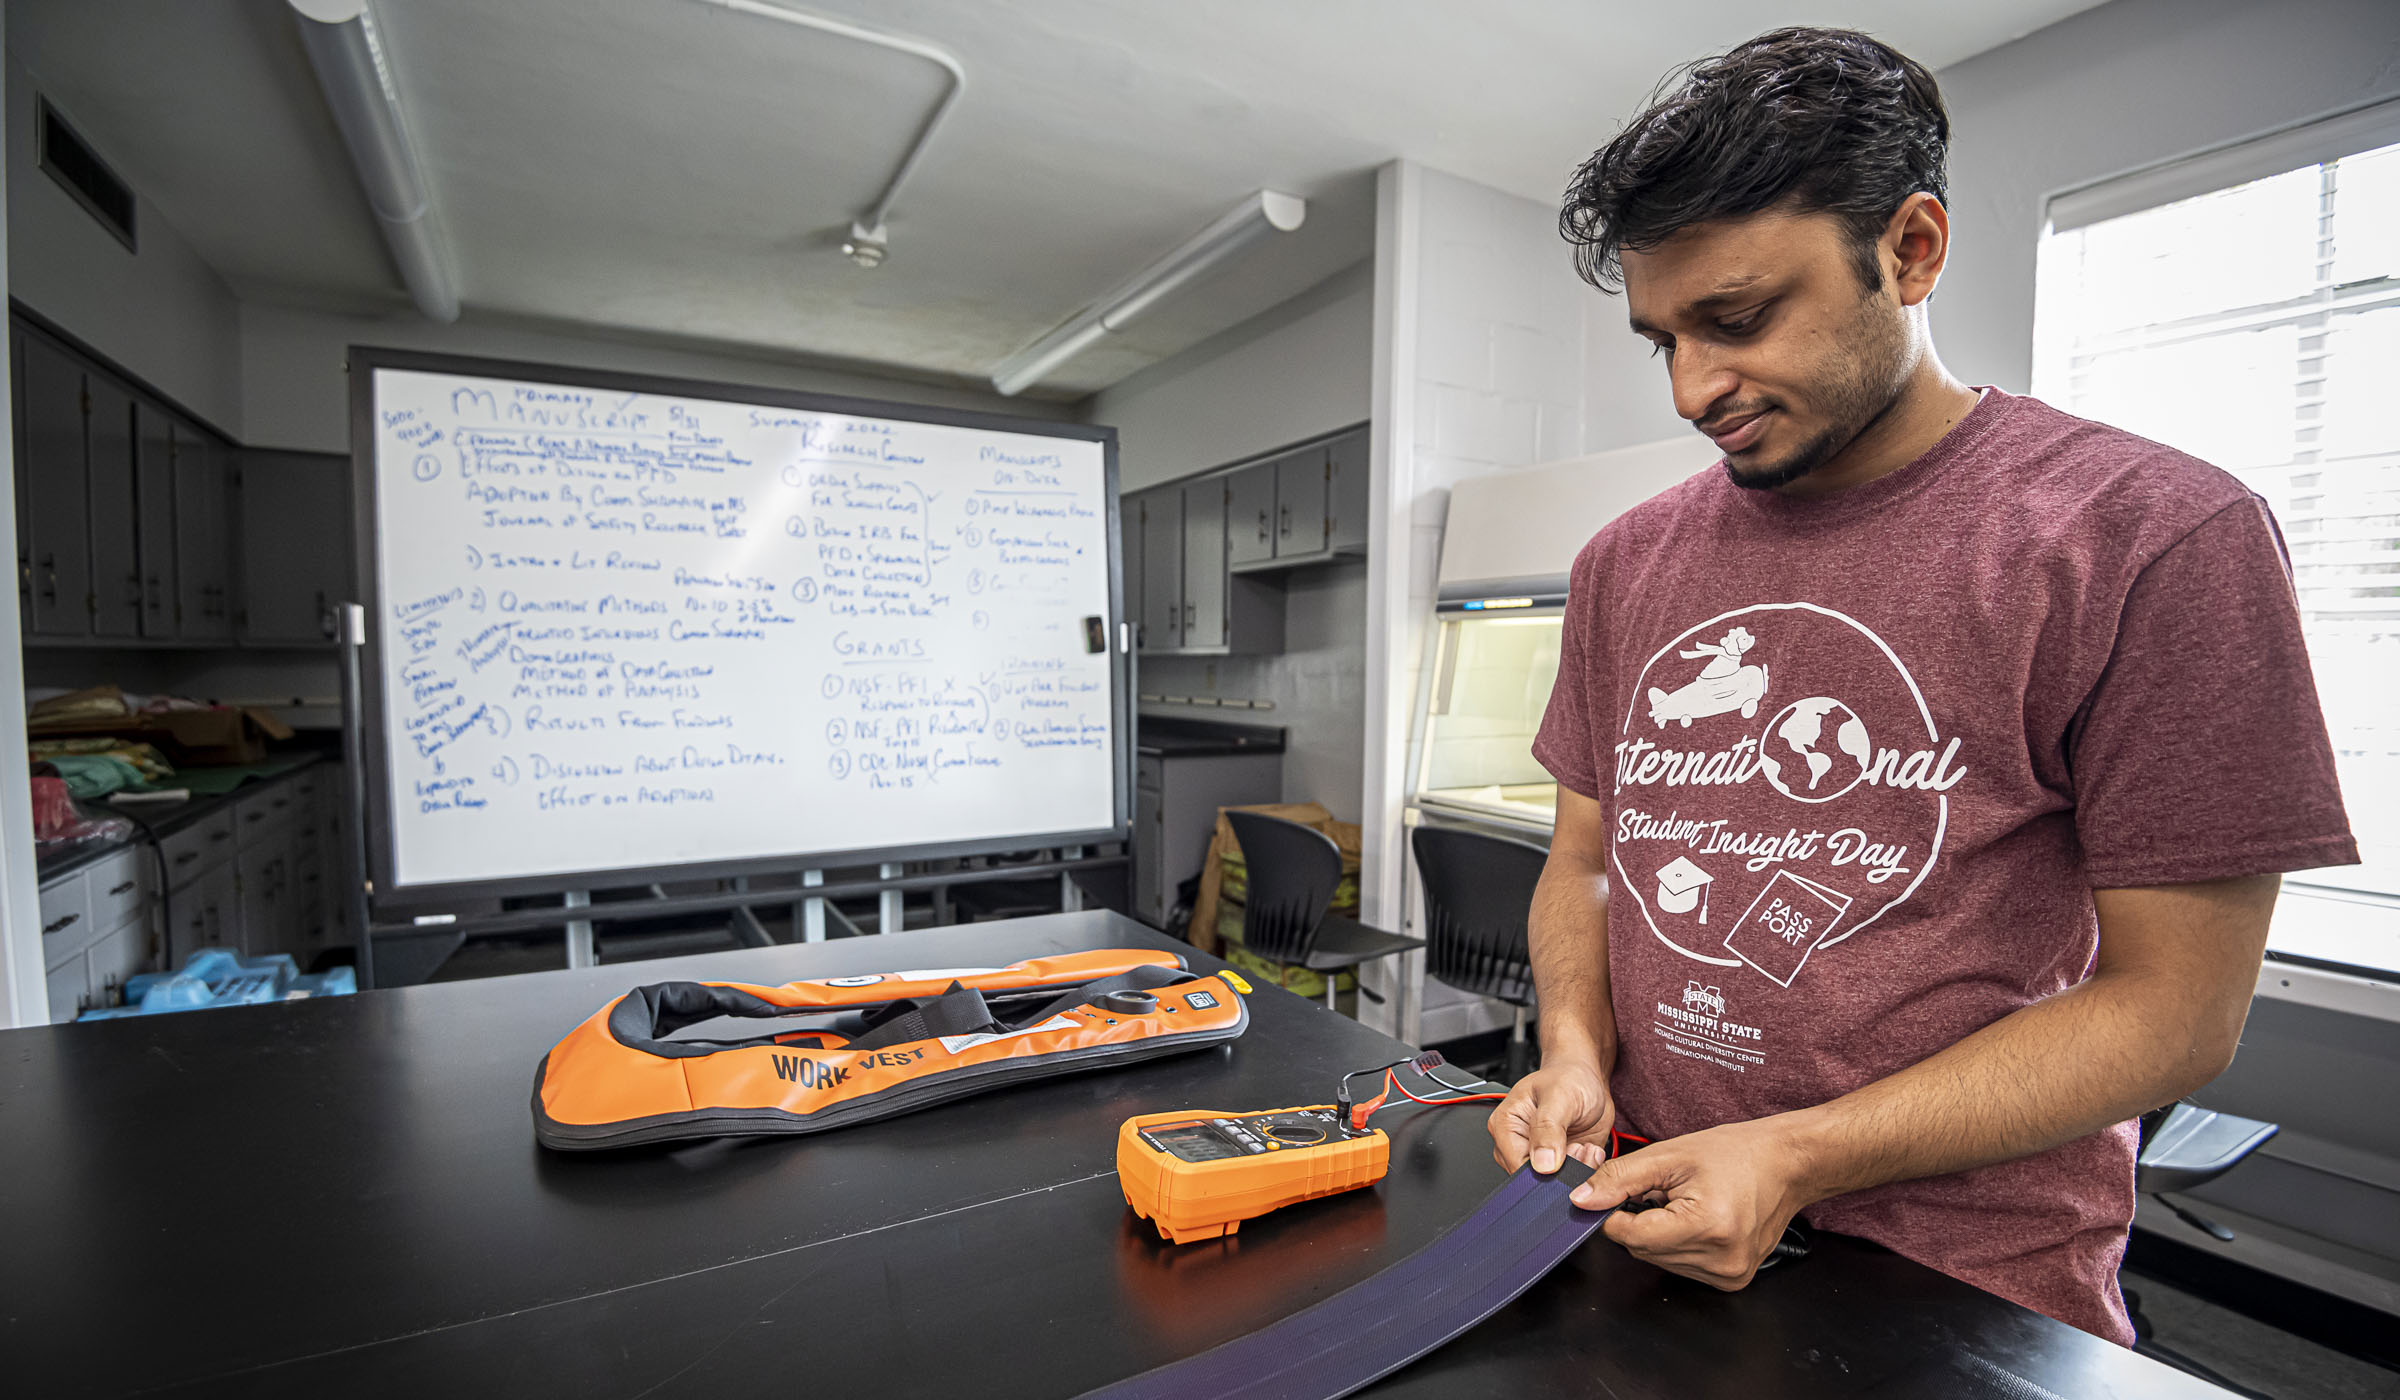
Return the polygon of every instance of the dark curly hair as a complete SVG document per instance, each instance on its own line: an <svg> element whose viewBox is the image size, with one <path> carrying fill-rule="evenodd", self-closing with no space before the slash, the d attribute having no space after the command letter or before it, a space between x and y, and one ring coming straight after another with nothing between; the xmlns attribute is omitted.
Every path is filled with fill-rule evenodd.
<svg viewBox="0 0 2400 1400"><path fill-rule="evenodd" d="M1621 252L1653 249L1684 228L1712 220L1741 217L1777 206L1840 217L1854 236L1854 265L1870 291L1882 283L1874 249L1895 210L1912 194L1925 191L1945 200L1949 120L1935 79L1926 68L1863 32L1791 26L1775 30L1668 76L1646 109L1578 169L1566 193L1560 220L1561 234L1575 246L1578 275L1606 291L1622 287Z"/></svg>

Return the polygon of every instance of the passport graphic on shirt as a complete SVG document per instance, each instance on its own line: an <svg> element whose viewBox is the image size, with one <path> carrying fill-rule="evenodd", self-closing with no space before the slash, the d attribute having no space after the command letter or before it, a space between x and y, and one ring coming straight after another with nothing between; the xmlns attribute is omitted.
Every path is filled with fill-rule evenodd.
<svg viewBox="0 0 2400 1400"><path fill-rule="evenodd" d="M1789 987L1812 951L1831 937L1852 902L1850 897L1780 869L1727 935L1723 946L1782 986Z"/></svg>

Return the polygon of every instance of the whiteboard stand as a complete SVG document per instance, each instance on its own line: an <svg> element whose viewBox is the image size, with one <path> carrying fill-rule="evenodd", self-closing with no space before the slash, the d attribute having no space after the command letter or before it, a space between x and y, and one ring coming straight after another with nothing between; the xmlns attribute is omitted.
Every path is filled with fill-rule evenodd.
<svg viewBox="0 0 2400 1400"><path fill-rule="evenodd" d="M363 605L347 601L340 605L342 723L344 758L344 791L348 800L350 827L344 882L347 918L355 939L354 972L361 990L375 988L369 870L366 774L364 755L364 697L361 673L361 655L366 636L366 614Z"/></svg>
<svg viewBox="0 0 2400 1400"><path fill-rule="evenodd" d="M904 892L898 889L885 889L878 894L878 932L889 933L902 931L905 926ZM889 862L878 865L878 877L888 880L901 878L905 870L902 863Z"/></svg>
<svg viewBox="0 0 2400 1400"><path fill-rule="evenodd" d="M1062 870L1059 875L1060 883L1061 909L1067 912L1079 911L1084 907L1082 890L1075 879L1072 871ZM1064 847L1061 852L1062 858L1069 861L1080 861L1087 851L1081 846Z"/></svg>
<svg viewBox="0 0 2400 1400"><path fill-rule="evenodd" d="M736 907L731 914L731 933L738 942L749 947L773 947L777 941L750 906L745 904ZM747 893L751 890L750 878L738 875L729 883L736 894Z"/></svg>
<svg viewBox="0 0 2400 1400"><path fill-rule="evenodd" d="M590 968L597 965L593 923L587 919L571 919L565 923L567 966L572 969ZM584 890L570 890L563 894L563 904L569 908L587 908L590 902L589 892Z"/></svg>
<svg viewBox="0 0 2400 1400"><path fill-rule="evenodd" d="M803 942L816 943L824 941L826 936L825 901L821 898L809 898L801 902L800 913L801 938ZM810 869L802 873L801 882L804 887L821 886L824 882L824 872L820 869Z"/></svg>

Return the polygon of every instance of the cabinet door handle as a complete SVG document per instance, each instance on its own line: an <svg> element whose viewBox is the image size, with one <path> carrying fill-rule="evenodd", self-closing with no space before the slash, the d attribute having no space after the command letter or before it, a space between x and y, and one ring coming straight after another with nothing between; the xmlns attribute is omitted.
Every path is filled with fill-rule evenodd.
<svg viewBox="0 0 2400 1400"><path fill-rule="evenodd" d="M1291 515L1290 506L1284 506L1280 508L1279 525L1279 531L1281 536L1288 538L1292 534Z"/></svg>
<svg viewBox="0 0 2400 1400"><path fill-rule="evenodd" d="M107 897L114 897L135 889L138 881L129 879L107 890Z"/></svg>
<svg viewBox="0 0 2400 1400"><path fill-rule="evenodd" d="M219 843L231 839L231 833L224 831L212 832L209 839L213 843Z"/></svg>
<svg viewBox="0 0 2400 1400"><path fill-rule="evenodd" d="M1269 540L1270 536L1269 519L1269 512L1262 508L1259 513L1259 529L1258 540L1263 543Z"/></svg>
<svg viewBox="0 0 2400 1400"><path fill-rule="evenodd" d="M1195 625L1195 604L1185 603L1182 607L1184 628L1188 629Z"/></svg>
<svg viewBox="0 0 2400 1400"><path fill-rule="evenodd" d="M71 913L43 927L44 936L58 932L70 926L81 918L79 914Z"/></svg>
<svg viewBox="0 0 2400 1400"><path fill-rule="evenodd" d="M173 864L179 867L199 858L199 852L193 851L187 851L178 854L175 858Z"/></svg>

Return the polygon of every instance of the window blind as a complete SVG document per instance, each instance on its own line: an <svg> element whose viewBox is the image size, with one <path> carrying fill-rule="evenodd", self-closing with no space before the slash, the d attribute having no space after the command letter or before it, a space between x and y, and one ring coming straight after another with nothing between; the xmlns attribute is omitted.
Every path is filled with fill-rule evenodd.
<svg viewBox="0 0 2400 1400"><path fill-rule="evenodd" d="M2167 443L2229 470L2268 500L2286 537L2308 645L2363 865L2293 875L2291 879L2400 903L2400 331L2400 106L2390 106L2060 197L2038 253L2033 392L2060 408ZM2367 961L2400 971L2400 935Z"/></svg>

